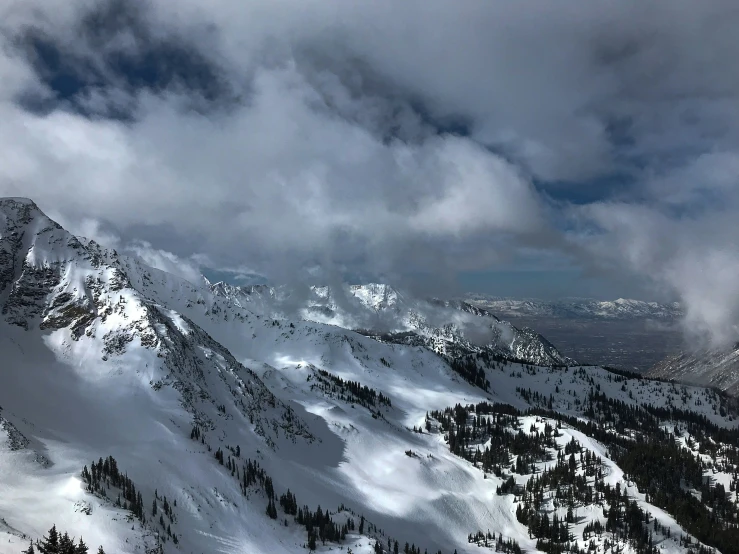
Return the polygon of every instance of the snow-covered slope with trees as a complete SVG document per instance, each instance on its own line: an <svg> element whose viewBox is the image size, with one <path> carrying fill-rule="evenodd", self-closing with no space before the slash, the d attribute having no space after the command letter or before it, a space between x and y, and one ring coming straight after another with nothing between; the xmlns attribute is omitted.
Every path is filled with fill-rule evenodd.
<svg viewBox="0 0 739 554"><path fill-rule="evenodd" d="M727 553L735 538L737 453L737 418L730 401L713 390L647 380L591 367L540 366L513 362L483 348L465 348L442 355L423 344L403 344L304 319L277 319L204 284L194 284L66 232L25 199L2 199L0 209L0 553L17 553L45 535L52 526L107 552L222 552L227 553L334 552L479 552L481 547L503 551L699 552L707 542Z"/></svg>

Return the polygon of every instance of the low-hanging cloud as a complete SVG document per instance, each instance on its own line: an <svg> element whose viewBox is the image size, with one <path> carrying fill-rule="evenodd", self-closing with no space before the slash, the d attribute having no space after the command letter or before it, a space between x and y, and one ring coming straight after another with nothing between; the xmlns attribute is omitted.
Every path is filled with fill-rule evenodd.
<svg viewBox="0 0 739 554"><path fill-rule="evenodd" d="M676 218L664 213L663 209L654 206L619 203L602 203L579 208L580 214L589 222L598 226L598 232L583 235L579 238L596 259L613 266L625 263L635 273L648 275L652 282L679 295L685 310L684 326L687 337L705 347L707 341L713 346L725 346L737 341L739 337L739 284L735 276L739 273L739 251L737 247L736 222L739 206L737 193L733 192L721 208L715 207L705 212Z"/></svg>
<svg viewBox="0 0 739 554"><path fill-rule="evenodd" d="M0 194L29 196L67 221L100 220L108 238L139 245L147 254L166 253L191 277L204 259L215 269L247 267L276 281L314 284L318 279L333 284L349 275L408 283L452 283L456 273L504 266L524 253L537 251L602 271L625 269L685 303L689 330L722 342L737 338L739 295L731 277L739 265L737 246L739 130L739 74L733 70L739 50L739 9L729 0L701 3L686 0L650 5L629 1L605 5L531 0L460 6L450 2L236 1L194 2L108 0L76 2L16 0L0 6Z"/></svg>

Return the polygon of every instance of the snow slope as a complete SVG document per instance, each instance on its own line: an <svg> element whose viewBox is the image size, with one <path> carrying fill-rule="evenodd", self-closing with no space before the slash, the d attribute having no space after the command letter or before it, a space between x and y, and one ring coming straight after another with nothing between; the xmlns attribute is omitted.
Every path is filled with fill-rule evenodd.
<svg viewBox="0 0 739 554"><path fill-rule="evenodd" d="M25 199L2 199L0 207L0 553L15 553L54 524L93 545L103 544L108 552L170 552L278 553L305 551L306 531L281 511L274 521L266 515L267 496L256 486L245 494L229 470L213 458L220 448L232 460L256 459L272 478L278 495L290 489L302 504L331 510L336 521L365 516L368 523L361 534L355 529L343 544L318 544L318 551L370 552L378 539L386 546L388 536L433 552L479 552L478 545L467 543L468 534L489 529L517 541L526 552L537 549L509 498L494 494L503 481L451 453L442 433L417 432L430 410L497 400L523 409L531 405L518 390L525 387L551 399L553 409L582 418L583 400L593 387L627 404L686 407L729 429L737 426L734 417L721 415L721 401L712 390L644 380L624 379L600 368L556 368L498 362L480 365L491 384L489 393L464 381L440 355L425 346L382 342L337 326L300 319L275 319L204 284L191 283L67 233ZM143 524L112 501L86 491L79 472L92 461L111 454L143 495L146 518ZM364 385L384 395L390 404L365 404L344 394L332 376ZM178 503L168 523L179 544L170 539L149 511L156 493ZM574 436L587 448L597 452L611 468L609 478L615 482L623 478L601 445L565 428L562 441ZM675 541L664 541L663 552L685 552ZM661 514L666 526L679 527L669 515ZM602 518L599 506L582 509ZM202 441L190 438L195 427L202 433Z"/></svg>

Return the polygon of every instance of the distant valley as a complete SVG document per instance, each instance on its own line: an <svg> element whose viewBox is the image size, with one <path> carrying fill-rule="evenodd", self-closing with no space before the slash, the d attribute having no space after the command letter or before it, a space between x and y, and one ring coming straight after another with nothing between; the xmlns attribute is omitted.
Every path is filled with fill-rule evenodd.
<svg viewBox="0 0 739 554"><path fill-rule="evenodd" d="M682 348L683 344L683 335L676 325L658 325L651 321L626 321L543 318L533 318L510 318L518 326L528 326L545 336L554 344L563 355L591 364L598 364L641 372L645 371Z"/></svg>
<svg viewBox="0 0 739 554"><path fill-rule="evenodd" d="M469 301L513 322L517 327L530 327L548 338L562 354L585 363L601 364L641 372L646 371L667 357L683 349L683 336L678 323L683 311L677 303L665 304L622 299L608 302L586 299L566 299L558 301L521 300L505 299L477 294L467 296Z"/></svg>

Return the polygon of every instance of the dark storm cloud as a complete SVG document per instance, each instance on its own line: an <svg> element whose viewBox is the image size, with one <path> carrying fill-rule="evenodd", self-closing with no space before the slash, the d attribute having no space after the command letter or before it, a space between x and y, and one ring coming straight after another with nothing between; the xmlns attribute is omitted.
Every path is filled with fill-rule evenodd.
<svg viewBox="0 0 739 554"><path fill-rule="evenodd" d="M244 268L281 280L310 278L307 268L318 268L328 283L344 275L375 275L398 281L449 283L459 270L478 271L506 265L534 250L601 270L630 271L687 301L690 326L723 337L731 335L739 313L739 293L717 268L739 266L736 162L739 146L738 12L735 2L608 3L522 1L514 3L287 1L246 3L233 1L66 2L24 0L0 7L4 43L0 60L0 115L4 121L0 193L30 196L72 222L90 215L117 229L125 243L140 238L136 248L164 261L156 229L175 229L166 245L188 266L205 261L216 268Z"/></svg>
<svg viewBox="0 0 739 554"><path fill-rule="evenodd" d="M25 108L43 114L61 108L89 117L105 117L130 120L136 117L136 97L143 92L162 94L173 90L183 93L192 100L188 107L208 111L224 107L237 101L214 60L208 59L200 45L195 45L172 29L161 32L148 21L150 10L147 3L124 0L107 0L81 12L69 27L61 30L39 22L29 21L15 28L6 30L17 50L27 61L50 94L40 97L32 91L19 91L18 101Z"/></svg>

